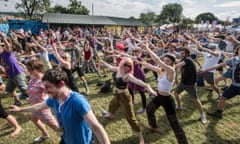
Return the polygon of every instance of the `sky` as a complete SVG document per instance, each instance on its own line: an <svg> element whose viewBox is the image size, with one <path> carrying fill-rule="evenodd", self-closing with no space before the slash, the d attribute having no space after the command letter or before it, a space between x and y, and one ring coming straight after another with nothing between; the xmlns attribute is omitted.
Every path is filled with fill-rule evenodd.
<svg viewBox="0 0 240 144"><path fill-rule="evenodd" d="M199 14L205 12L211 12L215 15L222 20L226 20L229 16L230 20L232 18L240 17L240 0L81 0L82 4L90 10L90 14L92 14L92 2L94 9L93 15L99 15L119 17L123 17L128 18L132 16L138 19L141 13L151 12L155 12L157 15L160 14L163 5L170 3L180 3L183 7L183 16L194 19ZM0 2L0 11L16 11L14 7L17 2L21 0L7 0L10 2ZM51 0L52 5L59 4L63 6L67 6L69 4L68 0Z"/></svg>

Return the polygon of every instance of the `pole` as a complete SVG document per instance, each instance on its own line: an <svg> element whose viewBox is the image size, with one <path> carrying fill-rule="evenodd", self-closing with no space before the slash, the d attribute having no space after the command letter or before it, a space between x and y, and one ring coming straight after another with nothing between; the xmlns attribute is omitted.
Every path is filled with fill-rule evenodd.
<svg viewBox="0 0 240 144"><path fill-rule="evenodd" d="M94 13L94 9L93 0L92 1L92 16L93 24L92 25L94 31L94 16L93 18Z"/></svg>

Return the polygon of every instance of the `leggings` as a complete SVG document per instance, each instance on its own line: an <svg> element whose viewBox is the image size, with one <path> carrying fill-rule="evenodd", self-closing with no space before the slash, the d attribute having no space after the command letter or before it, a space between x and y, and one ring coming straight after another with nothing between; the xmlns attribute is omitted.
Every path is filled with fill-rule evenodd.
<svg viewBox="0 0 240 144"><path fill-rule="evenodd" d="M146 97L145 92L139 91L138 92L140 93L142 102L142 106L145 110L146 106ZM130 94L131 94L132 98L132 101L134 101L134 92L130 89L128 89Z"/></svg>
<svg viewBox="0 0 240 144"><path fill-rule="evenodd" d="M4 109L0 101L0 118L6 119L8 116L8 114Z"/></svg>
<svg viewBox="0 0 240 144"><path fill-rule="evenodd" d="M147 114L149 125L154 128L157 128L157 126L155 112L158 108L162 105L167 115L168 120L172 128L177 139L179 144L186 144L188 143L186 138L185 133L180 125L178 120L176 116L176 112L175 107L174 100L172 96L163 96L159 95L153 99L147 106Z"/></svg>

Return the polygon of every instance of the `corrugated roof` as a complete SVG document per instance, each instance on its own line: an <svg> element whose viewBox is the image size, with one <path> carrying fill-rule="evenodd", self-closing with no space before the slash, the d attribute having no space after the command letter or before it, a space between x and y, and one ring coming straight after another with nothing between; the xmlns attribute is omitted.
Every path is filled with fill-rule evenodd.
<svg viewBox="0 0 240 144"><path fill-rule="evenodd" d="M132 19L120 18L116 17L98 16L83 15L69 14L51 13L46 13L45 15L44 13L43 20L41 20L45 23L56 24L79 24L88 25L86 24L93 25L113 25L130 26L145 26L144 24L136 20Z"/></svg>
<svg viewBox="0 0 240 144"><path fill-rule="evenodd" d="M137 20L133 19L129 19L116 17L107 17L110 19L118 25L127 26L144 26L146 25L141 22Z"/></svg>
<svg viewBox="0 0 240 144"><path fill-rule="evenodd" d="M50 23L67 24L88 24L105 25L117 25L113 21L106 17L102 16L95 16L83 15L69 14L51 13L46 13L45 15L44 13L43 20L41 20L45 23Z"/></svg>

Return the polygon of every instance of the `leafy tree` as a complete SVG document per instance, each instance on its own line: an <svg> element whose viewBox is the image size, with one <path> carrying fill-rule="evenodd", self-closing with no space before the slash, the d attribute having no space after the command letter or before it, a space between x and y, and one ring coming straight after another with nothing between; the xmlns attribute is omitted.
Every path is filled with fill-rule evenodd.
<svg viewBox="0 0 240 144"><path fill-rule="evenodd" d="M160 14L157 19L158 23L172 22L176 23L174 22L180 22L180 21L182 17L183 8L181 4L174 3L170 4L164 5L162 10Z"/></svg>
<svg viewBox="0 0 240 144"><path fill-rule="evenodd" d="M56 5L53 7L49 8L48 12L53 13L67 13L67 8L64 7L60 5Z"/></svg>
<svg viewBox="0 0 240 144"><path fill-rule="evenodd" d="M81 1L77 0L70 0L70 5L69 3L68 7L64 7L60 5L56 5L48 10L48 12L55 13L61 13L74 14L89 15L89 11L86 7L81 4Z"/></svg>
<svg viewBox="0 0 240 144"><path fill-rule="evenodd" d="M21 11L31 19L33 18L33 15L36 15L44 13L50 6L50 0L22 0L18 3L16 3L15 8Z"/></svg>
<svg viewBox="0 0 240 144"><path fill-rule="evenodd" d="M214 20L218 20L218 18L213 14L209 12L205 12L207 13L202 13L198 15L195 19L196 24L197 23L200 23L202 19L204 22L209 21L211 24Z"/></svg>
<svg viewBox="0 0 240 144"><path fill-rule="evenodd" d="M133 16L132 16L128 18L131 20L138 20Z"/></svg>
<svg viewBox="0 0 240 144"><path fill-rule="evenodd" d="M194 20L193 20L189 18L182 18L181 22L178 24L178 27L181 29L185 29L193 27Z"/></svg>
<svg viewBox="0 0 240 144"><path fill-rule="evenodd" d="M141 13L140 16L139 20L145 24L149 26L153 25L156 19L156 14L153 12L150 12L146 13Z"/></svg>
<svg viewBox="0 0 240 144"><path fill-rule="evenodd" d="M67 13L74 14L88 15L89 14L89 10L84 6L81 4L81 1L75 0L70 0L70 3L67 10Z"/></svg>

